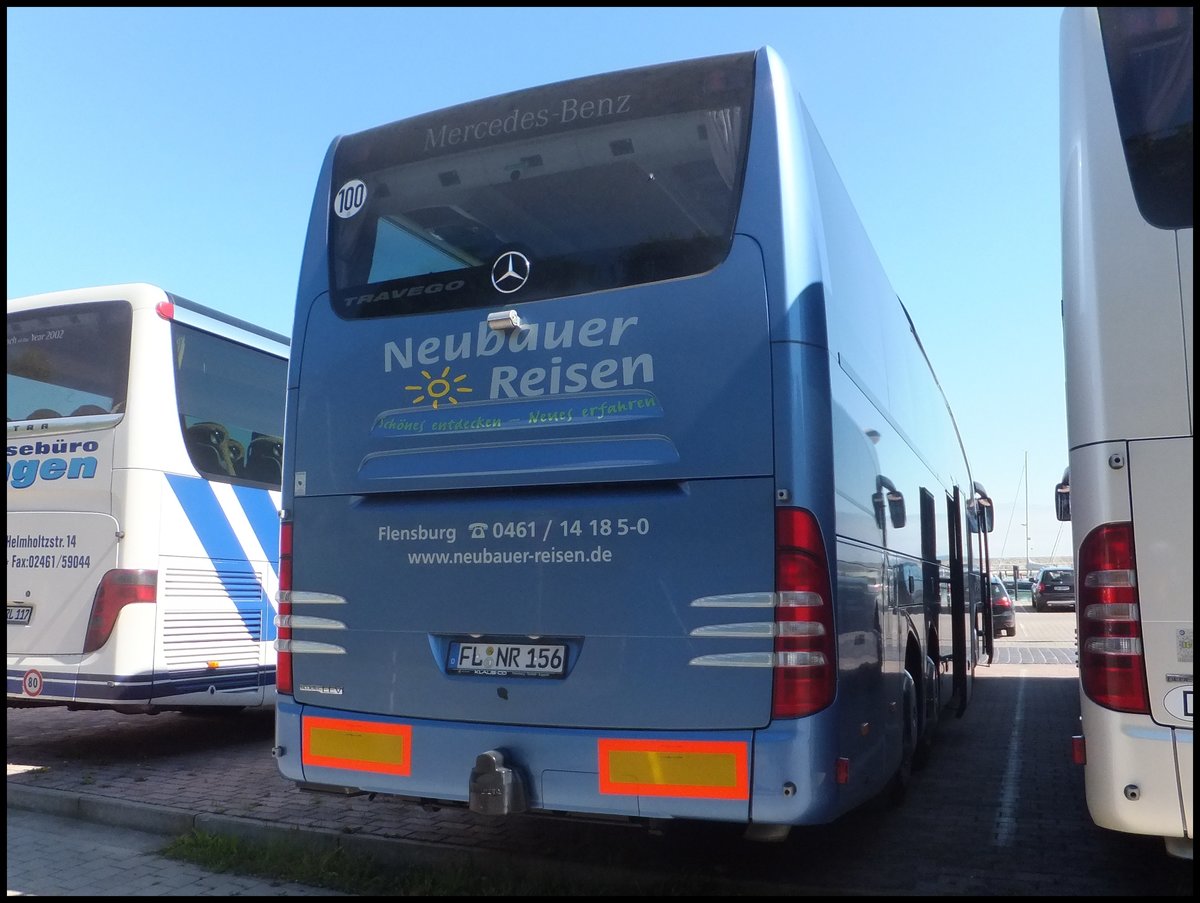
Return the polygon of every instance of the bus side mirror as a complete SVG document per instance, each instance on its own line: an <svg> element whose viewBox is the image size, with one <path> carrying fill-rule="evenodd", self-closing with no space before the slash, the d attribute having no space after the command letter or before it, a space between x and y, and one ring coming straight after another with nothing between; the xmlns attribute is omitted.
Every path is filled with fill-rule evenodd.
<svg viewBox="0 0 1200 903"><path fill-rule="evenodd" d="M1069 483L1061 483L1056 486L1055 497L1055 509L1057 520L1063 522L1069 522L1071 519L1070 504L1070 488Z"/></svg>
<svg viewBox="0 0 1200 903"><path fill-rule="evenodd" d="M1055 511L1057 520L1061 522L1067 522L1071 521L1070 504L1070 467L1065 469L1062 482L1057 484L1055 494Z"/></svg>
<svg viewBox="0 0 1200 903"><path fill-rule="evenodd" d="M994 511L990 498L984 497L975 499L969 506L967 513L967 522L969 531L973 533L992 533L994 528Z"/></svg>
<svg viewBox="0 0 1200 903"><path fill-rule="evenodd" d="M876 523L880 530L885 528L884 510L886 500L886 507L891 524L895 529L903 528L906 524L906 508L903 494L898 491L890 479L881 475L877 475L877 489L872 498L875 512Z"/></svg>
<svg viewBox="0 0 1200 903"><path fill-rule="evenodd" d="M990 499L980 499L979 514L981 525L981 532L985 533L989 533L993 532L994 526L994 511Z"/></svg>
<svg viewBox="0 0 1200 903"><path fill-rule="evenodd" d="M992 533L994 528L994 512L991 499L984 488L979 482L975 481L972 488L972 497L967 506L967 521L969 531L973 533Z"/></svg>

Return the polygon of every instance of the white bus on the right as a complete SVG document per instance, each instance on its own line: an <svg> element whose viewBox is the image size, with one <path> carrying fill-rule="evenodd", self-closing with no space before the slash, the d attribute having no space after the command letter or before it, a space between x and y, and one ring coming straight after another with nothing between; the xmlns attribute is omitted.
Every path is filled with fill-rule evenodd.
<svg viewBox="0 0 1200 903"><path fill-rule="evenodd" d="M1075 759L1084 763L1087 805L1094 823L1109 830L1163 837L1169 854L1191 860L1193 828L1193 244L1193 8L1067 8L1061 30L1061 129L1063 316L1070 481L1059 487L1059 518L1072 520L1079 636L1081 735L1075 739Z"/></svg>

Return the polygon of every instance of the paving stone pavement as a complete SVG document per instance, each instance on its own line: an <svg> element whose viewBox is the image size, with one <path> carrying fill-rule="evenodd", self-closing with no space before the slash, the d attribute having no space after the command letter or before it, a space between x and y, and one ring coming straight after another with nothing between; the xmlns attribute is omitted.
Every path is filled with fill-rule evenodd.
<svg viewBox="0 0 1200 903"><path fill-rule="evenodd" d="M730 882L738 894L987 895L1192 896L1191 863L1165 859L1160 839L1118 835L1092 826L1083 801L1081 770L1069 765L1069 736L1077 729L1078 697L1071 624L1046 633L1055 616L1018 618L1018 637L997 642L996 662L978 668L975 697L962 719L950 719L940 728L931 766L916 774L905 806L883 814L856 815L829 826L797 830L788 844L737 847L727 834L653 837L642 829L539 818L494 819L453 808L432 811L384 797L315 794L301 791L280 775L272 757L273 715L269 712L210 719L167 712L156 716L43 709L9 709L7 723L10 891L81 896L105 892L53 886L62 863L80 857L96 863L98 881L113 875L100 867L107 853L68 852L52 830L33 846L51 851L38 860L13 847L35 831L14 830L14 809L105 825L91 834L99 846L129 828L166 842L193 829L259 840L280 839L321 850L339 847L399 863L478 869L511 861L568 870L586 890L592 877L618 869L648 873L661 866ZM238 890L231 876L198 876L188 865L187 872L150 891L138 883L112 893L309 895L323 892L267 883L256 890ZM131 854L153 864L152 846Z"/></svg>

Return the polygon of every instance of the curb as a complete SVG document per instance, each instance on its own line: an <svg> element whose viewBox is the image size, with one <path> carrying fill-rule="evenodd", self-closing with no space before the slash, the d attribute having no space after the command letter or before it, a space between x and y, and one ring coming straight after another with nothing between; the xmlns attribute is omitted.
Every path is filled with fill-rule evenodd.
<svg viewBox="0 0 1200 903"><path fill-rule="evenodd" d="M144 804L9 783L6 789L7 806L104 824L175 836L185 834L194 828L195 817L185 811Z"/></svg>
<svg viewBox="0 0 1200 903"><path fill-rule="evenodd" d="M469 849L427 844L423 842L337 832L324 828L304 828L275 824L237 816L190 812L170 807L10 783L7 788L7 806L119 827L176 837L197 831L263 844L283 843L315 852L331 852L341 849L379 861L409 865L462 867L485 855Z"/></svg>
<svg viewBox="0 0 1200 903"><path fill-rule="evenodd" d="M427 842L280 825L241 817L189 812L182 809L9 783L7 790L7 808L22 809L173 837L197 831L263 845L285 844L292 850L320 854L342 851L385 867L463 870L505 878L523 871L580 885L627 886L634 892L644 892L646 886L670 880L668 876L643 869L624 869L617 865L595 866L517 854L505 854ZM845 891L828 892L775 885L754 886L752 882L705 877L710 892L739 895L808 895L843 896Z"/></svg>

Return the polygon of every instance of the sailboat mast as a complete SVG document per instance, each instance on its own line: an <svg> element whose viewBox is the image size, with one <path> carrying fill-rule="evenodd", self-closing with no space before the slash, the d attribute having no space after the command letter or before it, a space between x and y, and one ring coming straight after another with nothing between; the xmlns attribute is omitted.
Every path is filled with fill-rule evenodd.
<svg viewBox="0 0 1200 903"><path fill-rule="evenodd" d="M1026 550L1026 557L1025 572L1027 576L1030 569L1029 547L1030 543L1029 516L1028 499L1028 450L1025 453L1024 474L1025 490L1025 510Z"/></svg>

